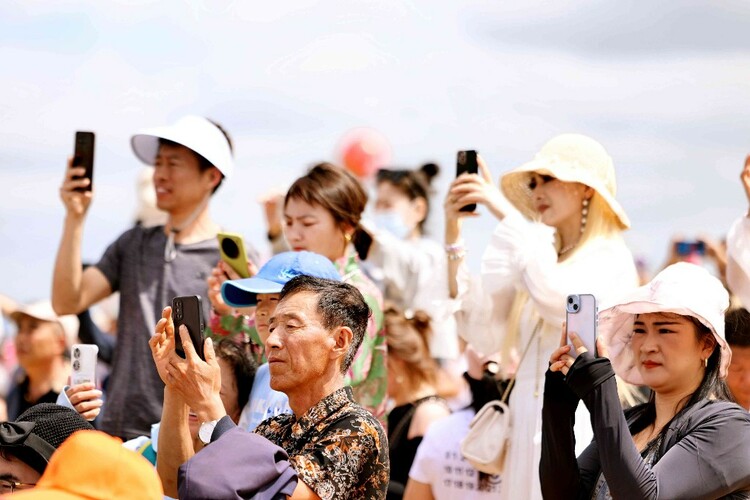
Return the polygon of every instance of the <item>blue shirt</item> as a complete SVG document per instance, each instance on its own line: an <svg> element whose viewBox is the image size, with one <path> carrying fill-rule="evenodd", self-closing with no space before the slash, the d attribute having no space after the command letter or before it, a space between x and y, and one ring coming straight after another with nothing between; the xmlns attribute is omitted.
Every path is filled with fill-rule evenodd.
<svg viewBox="0 0 750 500"><path fill-rule="evenodd" d="M238 426L250 432L254 431L257 426L263 421L269 418L282 414L291 414L292 412L289 406L287 397L284 393L273 390L270 386L270 373L268 364L266 362L257 368L249 400L242 412Z"/></svg>

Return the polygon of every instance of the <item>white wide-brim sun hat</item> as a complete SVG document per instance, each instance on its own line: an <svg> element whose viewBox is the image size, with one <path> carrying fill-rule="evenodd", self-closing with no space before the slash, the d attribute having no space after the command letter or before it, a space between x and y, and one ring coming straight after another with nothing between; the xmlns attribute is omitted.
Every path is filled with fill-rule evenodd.
<svg viewBox="0 0 750 500"><path fill-rule="evenodd" d="M225 178L230 178L234 166L232 152L228 140L220 129L206 118L190 115L182 118L172 125L145 129L138 132L131 137L131 145L136 156L145 164L153 166L159 149L159 139L165 139L181 145L187 147L207 160L220 171Z"/></svg>
<svg viewBox="0 0 750 500"><path fill-rule="evenodd" d="M537 215L529 187L530 173L548 175L565 182L578 182L590 187L600 195L618 221L622 230L630 227L630 222L623 208L615 198L616 192L616 182L613 161L601 144L586 136L578 134L562 134L548 141L532 160L504 174L500 180L500 187L506 198L527 218L532 219Z"/></svg>
<svg viewBox="0 0 750 500"><path fill-rule="evenodd" d="M711 330L721 349L720 369L719 373L721 378L726 378L729 365L731 361L731 350L724 337L724 315L729 305L729 295L722 283L705 269L696 265L682 262L666 267L649 283L633 290L618 299L615 304L599 313L599 333L606 343L614 370L626 382L637 385L645 385L638 368L638 354L633 352L630 344L636 315L650 313L665 312L694 317Z"/></svg>

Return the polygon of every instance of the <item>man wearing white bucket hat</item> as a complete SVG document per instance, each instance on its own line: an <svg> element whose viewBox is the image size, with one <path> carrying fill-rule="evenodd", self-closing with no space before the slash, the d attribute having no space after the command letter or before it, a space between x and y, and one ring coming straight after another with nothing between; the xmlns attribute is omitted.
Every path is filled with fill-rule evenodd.
<svg viewBox="0 0 750 500"><path fill-rule="evenodd" d="M731 352L724 337L724 313L729 304L728 294L720 282L701 267L685 262L666 267L652 282L626 294L600 314L598 357L589 352L574 334L570 335L574 348L570 347L564 333L559 347L550 357L544 397L543 449L540 472L544 498L664 498L687 499L750 498L750 414L733 401L724 381L731 358ZM594 440L576 460L571 418L581 400L591 413ZM650 387L653 393L649 401L624 413L618 400L615 372L625 381Z"/></svg>
<svg viewBox="0 0 750 500"><path fill-rule="evenodd" d="M505 360L509 360L513 352L526 354L517 369L515 386L509 403L513 424L509 452L502 475L501 498L533 500L542 498L538 477L543 385L547 359L557 345L559 324L565 319L565 297L574 293L591 293L605 300L637 285L637 274L632 257L620 234L629 226L628 217L615 198L616 187L613 161L602 145L590 138L579 134L563 134L548 141L532 160L503 175L500 182L502 193L494 186L487 167L480 161L481 175L462 175L453 182L446 201L446 250L449 255L449 269L455 273L452 286L459 291L460 315L483 327L461 327L460 334L481 352L503 351ZM470 203L484 204L499 221L482 258L481 283L469 281L467 270L459 271L466 254L460 239L461 218L466 214L459 209ZM591 431L583 408L577 431L579 438Z"/></svg>
<svg viewBox="0 0 750 500"><path fill-rule="evenodd" d="M66 209L66 216L53 279L52 303L58 314L77 313L116 291L120 291L120 310L117 327L118 339L108 390L107 402L102 415L102 430L125 439L147 434L152 424L160 420L164 388L152 363L148 343L152 327L164 306L170 304L173 297L181 295L207 295L206 279L220 258L216 236L219 226L211 220L208 209L211 196L233 169L232 145L228 135L218 124L202 117L185 116L172 125L140 131L131 138L133 153L145 164L154 166L153 180L157 207L168 213L168 221L164 226L146 227L137 226L124 233L107 249L99 262L81 271L81 240L86 213L92 198L92 191L75 191L89 185L88 179L78 179L83 173L81 168L73 167L71 160L60 194Z"/></svg>

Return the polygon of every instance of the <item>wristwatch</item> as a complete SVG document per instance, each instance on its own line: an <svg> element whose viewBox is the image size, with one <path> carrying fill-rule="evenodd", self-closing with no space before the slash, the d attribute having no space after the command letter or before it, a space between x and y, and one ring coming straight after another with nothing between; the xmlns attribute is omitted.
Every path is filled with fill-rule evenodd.
<svg viewBox="0 0 750 500"><path fill-rule="evenodd" d="M218 420L214 420L201 423L198 434L199 439L204 445L208 445L211 441L212 434L216 426L220 419L216 419Z"/></svg>

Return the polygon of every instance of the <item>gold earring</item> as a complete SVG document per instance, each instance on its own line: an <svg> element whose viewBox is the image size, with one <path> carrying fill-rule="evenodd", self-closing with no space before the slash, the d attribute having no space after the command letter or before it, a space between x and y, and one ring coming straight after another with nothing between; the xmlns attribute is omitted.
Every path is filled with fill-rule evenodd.
<svg viewBox="0 0 750 500"><path fill-rule="evenodd" d="M706 359L703 359L704 367L706 367L707 369L708 363L708 358L704 358Z"/></svg>
<svg viewBox="0 0 750 500"><path fill-rule="evenodd" d="M350 243L352 239L352 235L348 233L345 233L344 236L345 241L348 243Z"/></svg>

